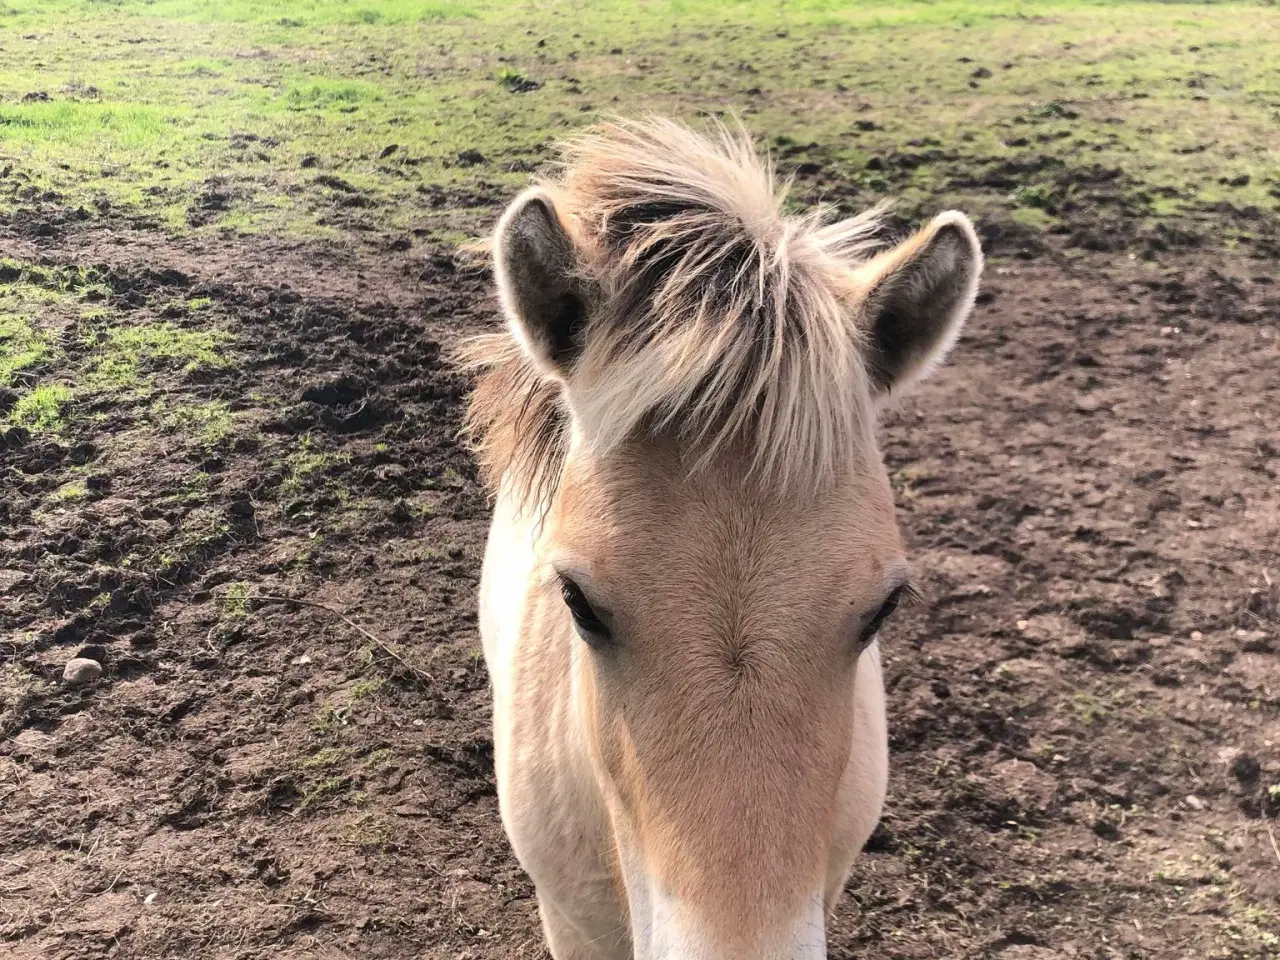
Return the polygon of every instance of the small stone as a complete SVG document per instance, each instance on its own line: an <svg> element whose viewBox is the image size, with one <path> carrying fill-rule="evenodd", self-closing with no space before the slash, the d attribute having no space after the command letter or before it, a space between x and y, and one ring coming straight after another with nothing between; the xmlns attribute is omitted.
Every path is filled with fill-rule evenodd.
<svg viewBox="0 0 1280 960"><path fill-rule="evenodd" d="M1030 627L1029 621L1025 620L1016 620L1016 626L1019 631L1025 631Z"/></svg>
<svg viewBox="0 0 1280 960"><path fill-rule="evenodd" d="M1101 407L1101 403L1097 397L1085 394L1076 398L1074 406L1077 411L1083 413L1094 413L1099 411Z"/></svg>
<svg viewBox="0 0 1280 960"><path fill-rule="evenodd" d="M291 662L292 665L299 666L307 665L312 663L312 658L307 654L303 654L294 658Z"/></svg>
<svg viewBox="0 0 1280 960"><path fill-rule="evenodd" d="M1205 801L1194 795L1188 795L1185 799L1185 803L1192 809L1198 811L1203 811L1206 807Z"/></svg>
<svg viewBox="0 0 1280 960"><path fill-rule="evenodd" d="M91 683L101 677L104 669L99 662L86 658L73 658L65 665L63 677L64 682L72 686Z"/></svg>

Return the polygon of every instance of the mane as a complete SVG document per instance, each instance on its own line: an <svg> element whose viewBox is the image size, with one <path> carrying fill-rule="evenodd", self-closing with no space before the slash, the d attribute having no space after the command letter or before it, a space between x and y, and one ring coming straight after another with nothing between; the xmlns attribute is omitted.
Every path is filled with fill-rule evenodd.
<svg viewBox="0 0 1280 960"><path fill-rule="evenodd" d="M585 331L583 352L566 377L578 432L598 451L607 451L642 430L679 436L692 454L694 470L732 445L749 451L750 469L781 484L817 485L845 470L873 448L874 417L852 270L879 246L879 208L841 222L827 223L821 210L790 217L784 211L788 185L777 185L771 160L758 154L747 134L717 125L705 136L671 121L653 119L601 125L566 141L555 173L542 181L579 251L581 279L598 293ZM466 423L490 485L507 478L527 497L545 498L558 480L569 440L566 385L535 368L508 331L475 339L464 350L465 359L478 373Z"/></svg>

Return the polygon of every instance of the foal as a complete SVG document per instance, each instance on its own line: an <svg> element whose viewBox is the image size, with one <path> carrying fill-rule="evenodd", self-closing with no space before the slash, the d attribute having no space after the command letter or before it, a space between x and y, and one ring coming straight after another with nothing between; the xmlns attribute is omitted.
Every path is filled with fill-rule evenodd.
<svg viewBox="0 0 1280 960"><path fill-rule="evenodd" d="M928 372L954 342L974 298L983 259L972 226L961 213L944 213L901 245L876 252L874 214L827 225L818 215L787 216L771 169L746 139L721 130L704 137L670 121L605 125L568 142L559 174L517 196L498 223L493 248L507 330L474 343L470 358L480 371L468 421L496 499L480 591L481 630L494 698L496 768L503 821L518 858L535 882L546 936L555 960L816 960L825 956L825 920L881 810L887 775L887 741L877 631L910 590L888 482L874 435L877 408Z"/></svg>

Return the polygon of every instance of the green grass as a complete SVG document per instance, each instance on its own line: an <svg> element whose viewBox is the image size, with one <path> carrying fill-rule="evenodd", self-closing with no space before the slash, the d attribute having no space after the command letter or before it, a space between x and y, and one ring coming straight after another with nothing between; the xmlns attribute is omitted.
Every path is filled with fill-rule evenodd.
<svg viewBox="0 0 1280 960"><path fill-rule="evenodd" d="M173 299L162 292L141 309L117 303L107 276L93 269L71 266L47 266L8 258L0 260L0 387L10 394L8 407L0 416L0 427L20 426L36 434L61 434L67 429L72 398L83 400L83 427L110 417L106 403L162 443L172 445L172 437L208 450L234 438L238 420L226 401L197 399L173 388L175 375L180 379L197 370L227 368L232 362L227 352L232 337L217 327L219 312L210 298ZM58 491L50 502L85 494L82 485ZM179 566L185 561L177 555L161 561L161 567ZM183 325L156 316L180 316ZM163 393L155 385L164 379Z"/></svg>
<svg viewBox="0 0 1280 960"><path fill-rule="evenodd" d="M161 422L168 429L195 439L204 447L214 447L233 434L234 418L226 403L221 401L194 403L174 408L161 413Z"/></svg>
<svg viewBox="0 0 1280 960"><path fill-rule="evenodd" d="M327 769L341 765L350 755L351 751L345 748L325 747L299 762L299 767L304 770Z"/></svg>
<svg viewBox="0 0 1280 960"><path fill-rule="evenodd" d="M36 102L0 107L0 123L6 143L20 148L37 146L76 150L79 155L110 157L123 150L145 150L172 139L167 126L176 122L158 109L140 104L119 104L73 101Z"/></svg>
<svg viewBox="0 0 1280 960"><path fill-rule="evenodd" d="M314 449L310 435L301 437L298 449L287 457L283 464L284 476L279 487L278 496L282 515L289 517L305 517L310 515L306 508L307 494L318 491L325 491L343 502L349 498L349 492L344 485L327 476L328 469L350 462L350 455L334 455Z"/></svg>
<svg viewBox="0 0 1280 960"><path fill-rule="evenodd" d="M49 356L49 344L27 317L11 314L0 314L0 386L7 386L13 383L16 375L37 366Z"/></svg>
<svg viewBox="0 0 1280 960"><path fill-rule="evenodd" d="M248 615L248 604L250 595L249 584L242 582L237 582L229 585L222 602L222 612L225 617L234 620L242 620Z"/></svg>
<svg viewBox="0 0 1280 960"><path fill-rule="evenodd" d="M230 531L229 526L218 516L205 513L192 513L182 523L178 531L166 541L164 547L141 559L140 567L167 582L181 575L187 568L211 555L224 546Z"/></svg>
<svg viewBox="0 0 1280 960"><path fill-rule="evenodd" d="M322 803L326 800L334 798L346 791L350 784L346 778L338 776L328 778L317 784L304 794L297 808L299 813L304 812Z"/></svg>
<svg viewBox="0 0 1280 960"><path fill-rule="evenodd" d="M146 368L153 363L166 364L187 373L202 366L216 368L228 366L230 361L221 350L230 338L216 329L186 330L166 321L152 321L141 325L113 325L95 335L99 345L87 382L97 388L138 389L147 385ZM202 422L207 430L217 431L224 422L229 424L225 406L215 404L204 408L179 411L173 415L189 422Z"/></svg>
<svg viewBox="0 0 1280 960"><path fill-rule="evenodd" d="M35 381L60 358L57 328L75 317L82 298L90 288L97 294L99 288L84 270L45 267L4 257L0 262L0 387L22 387Z"/></svg>
<svg viewBox="0 0 1280 960"><path fill-rule="evenodd" d="M68 503L83 499L88 495L88 488L83 480L74 480L63 484L50 494L50 499L56 503Z"/></svg>
<svg viewBox="0 0 1280 960"><path fill-rule="evenodd" d="M315 80L306 83L290 85L285 95L285 101L289 108L297 110L308 108L319 109L337 106L352 105L381 99L381 90L372 84L353 81Z"/></svg>
<svg viewBox="0 0 1280 960"><path fill-rule="evenodd" d="M1052 157L1067 166L1116 168L1141 193L1151 217L1180 216L1222 203L1276 212L1280 63L1271 45L1280 25L1280 8L1270 4L1101 2L835 2L831 0L650 0L438 2L291 0L266 5L240 0L8 0L0 35L0 161L21 174L0 182L0 210L52 192L62 206L133 211L178 234L196 229L340 236L349 224L447 233L470 227L456 208L438 210L421 198L430 186L487 183L503 191L523 181L556 137L607 112L736 113L757 133L799 147L820 142L824 166L868 203L890 193L912 206L957 202L1049 227L1058 215L1034 198L1055 186L1029 174L1020 197L967 185L974 165ZM870 158L933 149L943 155L885 175L866 170ZM336 175L370 197L376 209L343 207L343 196L316 181L319 174ZM212 212L201 206L213 173L228 199ZM456 162L461 150L478 150L485 162L469 166ZM541 85L518 93L517 77Z"/></svg>
<svg viewBox="0 0 1280 960"><path fill-rule="evenodd" d="M11 423L24 427L35 433L57 432L64 426L65 409L72 399L72 391L66 386L59 384L40 385L20 397L10 412L9 418Z"/></svg>
<svg viewBox="0 0 1280 960"><path fill-rule="evenodd" d="M1090 726L1099 723L1107 718L1111 711L1098 697L1086 692L1078 692L1073 695L1071 706L1074 712L1085 724Z"/></svg>

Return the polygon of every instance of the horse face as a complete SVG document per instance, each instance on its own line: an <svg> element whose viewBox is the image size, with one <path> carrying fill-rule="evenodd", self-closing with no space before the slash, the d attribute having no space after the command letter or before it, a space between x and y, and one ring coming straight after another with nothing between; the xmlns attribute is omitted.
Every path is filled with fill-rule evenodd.
<svg viewBox="0 0 1280 960"><path fill-rule="evenodd" d="M572 625L578 708L596 776L607 804L637 958L804 958L825 956L824 915L878 812L882 786L870 772L884 767L861 756L882 754L882 725L858 720L857 677L868 647L905 588L905 570L887 482L878 462L820 498L787 498L744 480L732 457L690 478L676 443L631 444L604 460L570 457L557 506L549 521L549 590L562 593L564 623ZM863 708L875 716L881 711L878 677Z"/></svg>

